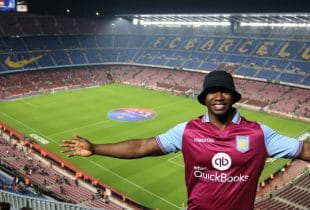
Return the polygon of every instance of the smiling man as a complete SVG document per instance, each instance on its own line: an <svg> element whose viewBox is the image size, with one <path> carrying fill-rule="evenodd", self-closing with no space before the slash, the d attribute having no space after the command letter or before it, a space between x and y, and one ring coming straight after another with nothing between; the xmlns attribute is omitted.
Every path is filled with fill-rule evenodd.
<svg viewBox="0 0 310 210"><path fill-rule="evenodd" d="M197 100L208 108L208 112L204 115L192 120L177 125L163 134L148 139L130 140L112 144L93 144L84 138L78 137L66 141L60 146L64 147L64 152L70 152L69 156L80 156L101 155L119 158L142 158L140 157L162 155L174 152L182 151L185 165L185 174L188 197L188 209L193 210L246 210L253 209L258 180L267 157L280 157L297 158L310 161L310 142L304 142L280 135L265 125L247 120L241 117L237 109L233 108L233 104L240 100L241 96L235 88L232 76L224 71L213 71L206 76L203 85L203 89Z"/></svg>

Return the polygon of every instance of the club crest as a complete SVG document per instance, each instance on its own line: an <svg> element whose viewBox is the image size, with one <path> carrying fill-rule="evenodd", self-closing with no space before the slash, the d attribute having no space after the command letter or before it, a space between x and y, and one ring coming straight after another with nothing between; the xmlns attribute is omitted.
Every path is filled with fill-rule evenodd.
<svg viewBox="0 0 310 210"><path fill-rule="evenodd" d="M244 153L248 151L250 147L249 136L237 136L236 139L236 149L241 152Z"/></svg>

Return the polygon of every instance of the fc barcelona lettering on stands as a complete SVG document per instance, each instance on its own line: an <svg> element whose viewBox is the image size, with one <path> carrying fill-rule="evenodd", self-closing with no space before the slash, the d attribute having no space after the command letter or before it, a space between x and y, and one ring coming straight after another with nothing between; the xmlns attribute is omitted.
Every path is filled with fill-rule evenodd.
<svg viewBox="0 0 310 210"><path fill-rule="evenodd" d="M308 47L302 42L292 41L260 40L254 39L256 40L237 38L229 38L209 37L205 38L199 37L167 37L161 36L156 38L152 44L153 48L158 48L162 49L166 48L170 49L193 50L204 52L210 51L220 53L233 53L247 55L250 53L257 56L268 57L276 57L285 59L286 58L291 58L297 54L299 54L299 58L303 60L310 60L310 47Z"/></svg>

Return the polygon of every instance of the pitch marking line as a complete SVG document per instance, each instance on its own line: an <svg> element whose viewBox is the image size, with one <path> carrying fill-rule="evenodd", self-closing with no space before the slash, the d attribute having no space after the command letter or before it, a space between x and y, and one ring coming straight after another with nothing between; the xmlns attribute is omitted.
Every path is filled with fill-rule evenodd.
<svg viewBox="0 0 310 210"><path fill-rule="evenodd" d="M169 162L180 167L184 168L184 165L176 162L172 160L179 157L183 154L178 154L173 157L169 159L168 158L168 162Z"/></svg>
<svg viewBox="0 0 310 210"><path fill-rule="evenodd" d="M133 185L141 190L146 192L163 201L179 209L183 208L179 206L178 206L171 202L152 192L133 182L124 177L122 177L122 176L107 168L106 168L94 161L89 159L85 159L88 161L110 173L127 182Z"/></svg>
<svg viewBox="0 0 310 210"><path fill-rule="evenodd" d="M295 137L296 138L303 134L304 133L308 130L310 129L310 126L307 127L297 134Z"/></svg>
<svg viewBox="0 0 310 210"><path fill-rule="evenodd" d="M48 137L49 137L60 134L73 131L75 130L79 130L79 129L88 127L96 125L110 121L112 121L111 119L107 119L107 120L97 122L89 124L82 126L67 130L55 133L48 135ZM173 105L179 102L173 102L171 103L155 107L153 107L150 109L161 108L167 106Z"/></svg>
<svg viewBox="0 0 310 210"><path fill-rule="evenodd" d="M25 104L34 108L38 108L39 107L31 103L26 101L27 100L21 100L21 102L25 103Z"/></svg>
<svg viewBox="0 0 310 210"><path fill-rule="evenodd" d="M178 209L182 209L183 207L178 206L171 202L152 192L135 183L131 181L111 170L107 168L106 168L94 161L89 159L84 159L103 169L125 181L129 183L139 189L150 194L151 195L175 207ZM34 129L26 125L20 121L12 117L5 113L1 112L3 114L19 123L25 127L37 133L46 138L47 138L46 136ZM60 143L52 139L47 139L58 145Z"/></svg>
<svg viewBox="0 0 310 210"><path fill-rule="evenodd" d="M7 114L3 112L0 112L1 113L5 116L7 116L9 118L14 120L26 128L27 128L39 134L40 135L45 137L43 134L36 130L30 127L22 122Z"/></svg>
<svg viewBox="0 0 310 210"><path fill-rule="evenodd" d="M40 132L30 127L22 122L7 114L3 112L0 112L1 113L6 116L14 120L19 123L26 128L31 130L43 137L44 137L48 140L52 142L53 142L58 145L59 143L54 141L51 139L44 135Z"/></svg>
<svg viewBox="0 0 310 210"><path fill-rule="evenodd" d="M50 137L60 134L69 132L81 129L81 128L85 128L89 127L103 123L107 122L112 121L111 119L107 119L107 120L97 122L89 124L82 126L67 130L55 133L54 133L46 136ZM157 109L167 106L175 105L176 104L180 102L173 102L171 103L155 107L150 108L153 109L157 108Z"/></svg>
<svg viewBox="0 0 310 210"><path fill-rule="evenodd" d="M81 129L82 128L84 128L96 125L110 121L112 120L108 119L106 120L93 123L78 127L72 129L66 130L59 132L48 135L48 137L54 136L57 135L64 133L65 133Z"/></svg>

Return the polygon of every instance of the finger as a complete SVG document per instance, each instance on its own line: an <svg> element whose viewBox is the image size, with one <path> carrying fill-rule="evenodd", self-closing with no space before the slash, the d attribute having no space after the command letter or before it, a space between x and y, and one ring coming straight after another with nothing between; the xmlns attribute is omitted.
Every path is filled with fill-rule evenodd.
<svg viewBox="0 0 310 210"><path fill-rule="evenodd" d="M81 155L76 152L74 152L70 154L69 153L68 157L80 156Z"/></svg>
<svg viewBox="0 0 310 210"><path fill-rule="evenodd" d="M71 153L73 154L69 154L68 157L73 157L78 155Z"/></svg>
<svg viewBox="0 0 310 210"><path fill-rule="evenodd" d="M78 141L76 140L70 139L68 140L63 140L63 143L72 144L74 144Z"/></svg>
<svg viewBox="0 0 310 210"><path fill-rule="evenodd" d="M75 149L73 148L68 148L63 150L60 152L65 153L75 151Z"/></svg>
<svg viewBox="0 0 310 210"><path fill-rule="evenodd" d="M63 147L73 147L75 145L73 144L63 143L65 144L61 144L58 146Z"/></svg>

